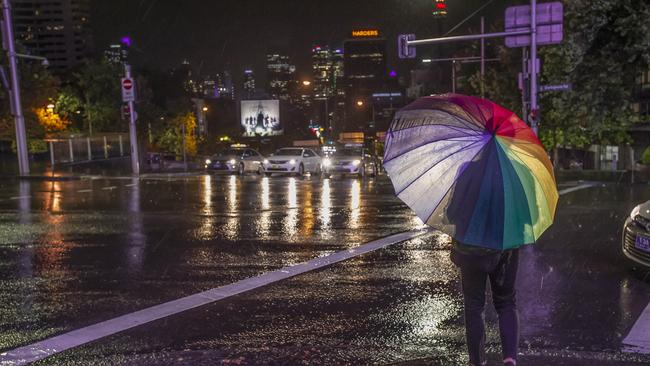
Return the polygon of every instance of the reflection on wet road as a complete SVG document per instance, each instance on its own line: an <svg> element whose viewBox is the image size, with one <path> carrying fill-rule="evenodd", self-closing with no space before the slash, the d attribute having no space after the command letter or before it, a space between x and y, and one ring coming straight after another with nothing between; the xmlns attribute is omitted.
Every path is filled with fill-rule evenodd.
<svg viewBox="0 0 650 366"><path fill-rule="evenodd" d="M340 179L203 176L179 179L105 179L59 182L1 182L0 190L0 279L1 283L0 350L5 350L173 299L223 285L356 246L385 235L421 227L423 223L394 197L388 179ZM462 320L457 272L448 259L448 237L434 233L224 301L156 322L50 358L55 364L170 364L207 365L222 361L243 362L341 364L389 363L424 358L435 364L457 364L464 356ZM574 352L581 357L593 353L595 358L618 352L622 339L650 299L647 283L627 271L617 251L621 222L633 206L650 192L643 186L630 189L613 186L573 192L562 198L557 223L537 245L524 251L519 285L524 353ZM487 335L494 352L498 335L493 325ZM489 311L486 318L494 320L494 311Z"/></svg>

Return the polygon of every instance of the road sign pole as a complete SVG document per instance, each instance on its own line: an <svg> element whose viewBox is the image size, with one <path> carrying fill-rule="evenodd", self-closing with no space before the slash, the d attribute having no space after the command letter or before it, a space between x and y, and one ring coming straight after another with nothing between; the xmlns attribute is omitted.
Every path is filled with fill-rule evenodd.
<svg viewBox="0 0 650 366"><path fill-rule="evenodd" d="M19 175L24 176L30 173L28 157L27 138L20 94L20 90L19 75L17 65L17 55L15 49L14 37L10 1L8 0L2 0L2 7L4 19L2 31L8 56L11 79L11 84L10 101L15 119L16 142L19 170Z"/></svg>
<svg viewBox="0 0 650 366"><path fill-rule="evenodd" d="M132 171L134 175L139 175L140 171L139 160L139 153L137 135L136 122L135 103L131 98L128 102L130 112L129 135L130 139L131 155L131 159ZM125 78L131 79L131 68L129 64L125 64ZM135 85L131 84L131 88L135 88Z"/></svg>
<svg viewBox="0 0 650 366"><path fill-rule="evenodd" d="M537 85L538 81L537 48L537 0L531 0L531 23L530 27L531 35L531 57L530 88L531 112L534 116L531 120L531 128L536 135L538 135L538 126L540 114L538 110L538 89Z"/></svg>

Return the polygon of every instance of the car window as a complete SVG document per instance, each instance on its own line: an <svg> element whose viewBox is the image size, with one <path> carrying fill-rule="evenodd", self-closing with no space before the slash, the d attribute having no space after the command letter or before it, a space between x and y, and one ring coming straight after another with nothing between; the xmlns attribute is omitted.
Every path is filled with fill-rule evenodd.
<svg viewBox="0 0 650 366"><path fill-rule="evenodd" d="M245 152L244 150L243 157L249 157L253 156L252 153L252 151L250 150L246 150Z"/></svg>
<svg viewBox="0 0 650 366"><path fill-rule="evenodd" d="M279 156L300 156L302 153L302 149L281 149L277 151L276 152L274 155Z"/></svg>
<svg viewBox="0 0 650 366"><path fill-rule="evenodd" d="M249 156L256 157L260 156L260 155L257 151L253 150L249 150L249 151L251 155Z"/></svg>
<svg viewBox="0 0 650 366"><path fill-rule="evenodd" d="M316 154L312 151L308 149L307 148L304 152L304 155L307 157L314 157L315 155Z"/></svg>

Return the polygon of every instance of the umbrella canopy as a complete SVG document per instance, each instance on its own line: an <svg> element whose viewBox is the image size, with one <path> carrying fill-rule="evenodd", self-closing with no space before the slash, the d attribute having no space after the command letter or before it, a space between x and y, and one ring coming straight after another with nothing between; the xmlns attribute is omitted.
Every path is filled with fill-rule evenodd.
<svg viewBox="0 0 650 366"><path fill-rule="evenodd" d="M397 113L387 134L384 165L393 183L397 195L427 224L445 232L464 244L504 250L535 242L554 220L558 197L552 165L544 149L532 130L512 112L485 99L455 94L420 98Z"/></svg>

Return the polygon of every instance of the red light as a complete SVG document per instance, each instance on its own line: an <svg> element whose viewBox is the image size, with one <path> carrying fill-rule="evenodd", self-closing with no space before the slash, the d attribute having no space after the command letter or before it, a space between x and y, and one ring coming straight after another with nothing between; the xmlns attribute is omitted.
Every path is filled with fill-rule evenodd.
<svg viewBox="0 0 650 366"><path fill-rule="evenodd" d="M446 5L445 3L437 2L436 4L436 8L441 10L446 9Z"/></svg>

